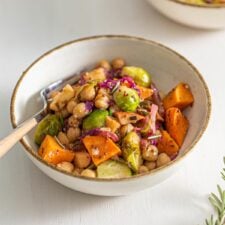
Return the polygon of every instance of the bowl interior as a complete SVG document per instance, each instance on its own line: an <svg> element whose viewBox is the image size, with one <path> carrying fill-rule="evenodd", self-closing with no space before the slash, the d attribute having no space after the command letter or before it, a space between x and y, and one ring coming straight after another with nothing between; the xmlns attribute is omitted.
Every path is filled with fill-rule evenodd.
<svg viewBox="0 0 225 225"><path fill-rule="evenodd" d="M185 113L190 122L190 128L180 153L179 157L189 150L196 143L206 127L208 121L210 110L210 100L208 90L202 78L191 64L178 54L163 46L154 42L141 39L122 36L102 36L100 37L88 38L68 43L57 48L49 52L40 58L26 70L19 82L13 96L11 112L12 122L17 125L37 112L42 106L39 96L40 90L52 82L80 72L95 65L95 63L102 59L111 60L116 57L121 57L126 60L127 64L139 66L144 68L151 73L153 81L162 92L166 93L174 87L179 82L185 82L189 84L193 93L195 100L193 107L188 108ZM37 147L34 143L33 138L33 131L26 135L23 139L27 146L36 151Z"/></svg>

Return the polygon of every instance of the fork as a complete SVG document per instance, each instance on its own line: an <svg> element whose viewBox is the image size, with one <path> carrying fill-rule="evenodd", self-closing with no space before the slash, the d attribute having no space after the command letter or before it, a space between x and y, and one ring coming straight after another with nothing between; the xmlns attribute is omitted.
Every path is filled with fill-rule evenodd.
<svg viewBox="0 0 225 225"><path fill-rule="evenodd" d="M52 83L40 91L40 96L43 103L43 108L37 113L19 125L14 129L12 133L7 136L0 141L0 158L4 156L16 143L41 121L44 117L46 113L49 97L50 97L50 93L54 90L55 91L59 90L67 84L73 84L77 82L79 78L79 76L77 75L73 75L64 79L58 80Z"/></svg>

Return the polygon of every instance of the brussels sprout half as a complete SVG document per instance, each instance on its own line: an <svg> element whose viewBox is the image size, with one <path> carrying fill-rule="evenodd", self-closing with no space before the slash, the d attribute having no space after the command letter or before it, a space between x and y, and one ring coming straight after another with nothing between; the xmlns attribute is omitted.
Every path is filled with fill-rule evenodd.
<svg viewBox="0 0 225 225"><path fill-rule="evenodd" d="M136 91L136 90L129 88L125 86L120 86L113 95L114 100L117 106L124 111L129 112L135 112L140 102L140 99L138 94Z"/></svg>
<svg viewBox="0 0 225 225"><path fill-rule="evenodd" d="M109 114L107 110L94 110L91 114L86 117L83 122L83 129L87 131L87 130L91 130L91 129L103 127L105 124L106 118Z"/></svg>
<svg viewBox="0 0 225 225"><path fill-rule="evenodd" d="M121 76L129 76L133 78L136 84L137 84L144 87L149 87L151 83L151 75L146 71L143 68L131 66L126 66L125 68L124 66L121 72Z"/></svg>
<svg viewBox="0 0 225 225"><path fill-rule="evenodd" d="M35 142L39 145L41 144L46 135L55 136L57 135L62 128L63 124L63 118L60 116L49 114L45 117L45 118L41 120L41 121L37 126L34 137Z"/></svg>

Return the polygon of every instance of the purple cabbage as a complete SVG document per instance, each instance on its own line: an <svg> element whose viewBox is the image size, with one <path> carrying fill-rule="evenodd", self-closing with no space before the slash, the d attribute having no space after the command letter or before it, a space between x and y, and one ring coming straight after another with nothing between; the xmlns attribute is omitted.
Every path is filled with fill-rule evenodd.
<svg viewBox="0 0 225 225"><path fill-rule="evenodd" d="M102 88L107 88L111 90L113 90L115 86L116 86L119 81L118 80L114 80L110 78L108 78L108 79L100 83L99 82L99 87Z"/></svg>
<svg viewBox="0 0 225 225"><path fill-rule="evenodd" d="M79 85L83 85L86 84L87 81L85 80L84 75L85 74L81 74L80 77L79 81L78 82Z"/></svg>
<svg viewBox="0 0 225 225"><path fill-rule="evenodd" d="M90 110L91 112L94 106L93 102L89 101L87 101L86 100L85 105L86 110L90 112Z"/></svg>
<svg viewBox="0 0 225 225"><path fill-rule="evenodd" d="M132 88L137 91L137 92L140 96L140 91L137 86L133 79L132 78L128 76L125 76L120 79L120 83L127 83L128 84L130 88Z"/></svg>
<svg viewBox="0 0 225 225"><path fill-rule="evenodd" d="M99 135L104 137L109 138L113 141L115 142L119 141L119 137L116 134L109 131L101 130L101 128L95 128L91 130L84 133L81 138L84 138L86 136L92 136Z"/></svg>

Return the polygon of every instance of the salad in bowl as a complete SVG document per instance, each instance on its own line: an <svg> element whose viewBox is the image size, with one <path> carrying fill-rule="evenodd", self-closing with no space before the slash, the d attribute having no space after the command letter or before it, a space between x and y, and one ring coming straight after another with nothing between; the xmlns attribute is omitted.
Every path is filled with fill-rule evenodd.
<svg viewBox="0 0 225 225"><path fill-rule="evenodd" d="M94 177L107 179L110 178L121 178L133 176L153 170L166 164L176 158L183 143L189 127L189 121L182 112L193 104L194 98L189 85L185 83L179 83L167 94L162 98L157 86L152 79L151 74L143 68L131 65L127 65L124 59L120 58L116 58L111 63L106 60L102 60L92 69L81 73L80 78L75 84L66 84L62 90L51 92L49 101L47 116L39 123L35 132L35 141L39 148L38 153L44 160L62 170L81 176Z"/></svg>

